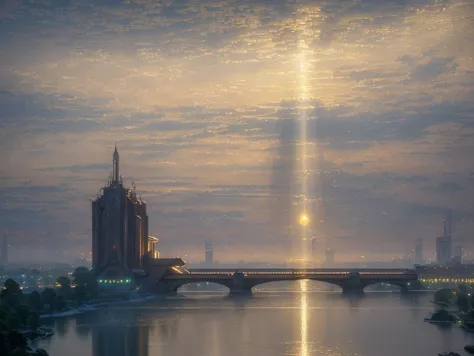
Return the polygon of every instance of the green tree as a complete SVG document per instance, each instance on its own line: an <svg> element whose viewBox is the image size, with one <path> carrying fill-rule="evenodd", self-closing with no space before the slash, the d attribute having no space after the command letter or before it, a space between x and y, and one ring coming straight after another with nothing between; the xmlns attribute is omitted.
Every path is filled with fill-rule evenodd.
<svg viewBox="0 0 474 356"><path fill-rule="evenodd" d="M20 286L17 282L12 279L7 279L4 284L5 290L6 292L11 293L16 293L21 292Z"/></svg>
<svg viewBox="0 0 474 356"><path fill-rule="evenodd" d="M86 299L87 301L87 290L85 286L81 285L77 285L74 289L75 298L77 301L78 305L81 305Z"/></svg>
<svg viewBox="0 0 474 356"><path fill-rule="evenodd" d="M9 350L8 349L7 341L6 336L2 331L3 331L0 327L0 355L7 355Z"/></svg>
<svg viewBox="0 0 474 356"><path fill-rule="evenodd" d="M54 303L55 297L56 299L56 294L54 290L50 288L46 288L41 294L41 300L43 308L46 308L50 310L53 310Z"/></svg>
<svg viewBox="0 0 474 356"><path fill-rule="evenodd" d="M27 325L31 328L35 329L39 327L40 325L40 318L38 313L31 313L28 317L27 321Z"/></svg>
<svg viewBox="0 0 474 356"><path fill-rule="evenodd" d="M8 329L7 327L6 320L4 319L0 319L0 334Z"/></svg>
<svg viewBox="0 0 474 356"><path fill-rule="evenodd" d="M17 348L10 353L10 356L29 356L29 352L25 349Z"/></svg>
<svg viewBox="0 0 474 356"><path fill-rule="evenodd" d="M11 330L7 333L6 337L7 345L8 345L8 349L13 350L18 348L22 349L26 349L27 345L27 341L25 337L19 332L15 330Z"/></svg>
<svg viewBox="0 0 474 356"><path fill-rule="evenodd" d="M48 356L48 353L43 349L37 349L33 354L33 356Z"/></svg>
<svg viewBox="0 0 474 356"><path fill-rule="evenodd" d="M66 305L66 301L62 295L59 295L61 296L57 296L54 300L53 305L54 310L58 311L59 312L65 309Z"/></svg>
<svg viewBox="0 0 474 356"><path fill-rule="evenodd" d="M8 279L4 284L4 288L5 287L1 293L1 298L2 304L9 306L14 308L19 306L21 302L22 297L22 293L20 287L18 283L12 279Z"/></svg>
<svg viewBox="0 0 474 356"><path fill-rule="evenodd" d="M57 278L56 282L59 286L59 290L62 295L68 295L70 291L71 286L71 282L69 278L65 276L61 276Z"/></svg>
<svg viewBox="0 0 474 356"><path fill-rule="evenodd" d="M28 301L28 303L32 310L38 311L43 309L43 306L41 301L41 297L39 293L37 291L33 291L29 296Z"/></svg>
<svg viewBox="0 0 474 356"><path fill-rule="evenodd" d="M97 281L95 277L88 268L84 267L77 267L73 273L75 287L79 286L83 286L86 294L86 298L93 298L97 297L98 293L98 286ZM78 292L83 294L83 291Z"/></svg>
<svg viewBox="0 0 474 356"><path fill-rule="evenodd" d="M28 306L24 305L20 305L15 309L16 313L20 319L22 325L26 325L27 323L28 316L30 315L30 310Z"/></svg>
<svg viewBox="0 0 474 356"><path fill-rule="evenodd" d="M447 305L452 303L454 298L454 292L450 289L441 289L437 291L434 296L434 301L439 304L447 304Z"/></svg>
<svg viewBox="0 0 474 356"><path fill-rule="evenodd" d="M21 324L21 319L15 314L11 314L7 317L6 321L7 329L12 330L16 330L20 328Z"/></svg>

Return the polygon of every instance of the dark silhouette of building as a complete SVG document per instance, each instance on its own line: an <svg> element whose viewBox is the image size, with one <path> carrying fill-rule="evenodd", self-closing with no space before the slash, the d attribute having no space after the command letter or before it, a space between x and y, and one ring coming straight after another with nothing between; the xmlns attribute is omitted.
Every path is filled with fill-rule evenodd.
<svg viewBox="0 0 474 356"><path fill-rule="evenodd" d="M101 190L98 196L92 203L92 266L101 283L103 279L107 283L130 283L132 274L143 269L146 263L148 252L148 216L146 210L146 202L136 195L135 188L131 189L125 187L119 170L119 156L116 146L113 155L113 172L108 182Z"/></svg>
<svg viewBox="0 0 474 356"><path fill-rule="evenodd" d="M2 243L0 255L0 265L7 265L8 263L8 242L6 234L4 234L4 237Z"/></svg>

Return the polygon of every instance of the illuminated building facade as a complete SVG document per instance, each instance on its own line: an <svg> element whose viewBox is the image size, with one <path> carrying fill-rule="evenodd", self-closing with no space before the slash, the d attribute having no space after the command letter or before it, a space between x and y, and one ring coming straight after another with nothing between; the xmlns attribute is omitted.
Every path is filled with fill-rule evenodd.
<svg viewBox="0 0 474 356"><path fill-rule="evenodd" d="M158 243L159 239L155 237L151 236L148 236L148 258L151 259L158 259L159 257L159 252L156 248L156 244Z"/></svg>
<svg viewBox="0 0 474 356"><path fill-rule="evenodd" d="M116 147L113 156L113 172L106 186L102 188L98 196L92 203L92 266L99 280L109 283L130 283L132 274L143 269L146 263L148 252L148 216L146 210L146 204L135 192L135 188L131 189L124 187L122 178L119 169L119 155Z"/></svg>

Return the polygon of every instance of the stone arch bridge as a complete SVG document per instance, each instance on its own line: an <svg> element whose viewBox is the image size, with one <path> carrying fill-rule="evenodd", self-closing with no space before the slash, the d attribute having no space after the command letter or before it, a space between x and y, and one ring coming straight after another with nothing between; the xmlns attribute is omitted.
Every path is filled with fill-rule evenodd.
<svg viewBox="0 0 474 356"><path fill-rule="evenodd" d="M250 294L253 287L266 283L279 281L312 280L324 282L341 287L344 293L363 293L364 288L372 284L385 283L398 286L403 290L407 290L411 287L419 284L416 271L411 269L289 269L240 269L236 270L224 269L194 269L186 270L175 267L170 267L157 278L148 278L148 290L160 293L175 293L179 287L191 283L213 282L229 288L231 294Z"/></svg>

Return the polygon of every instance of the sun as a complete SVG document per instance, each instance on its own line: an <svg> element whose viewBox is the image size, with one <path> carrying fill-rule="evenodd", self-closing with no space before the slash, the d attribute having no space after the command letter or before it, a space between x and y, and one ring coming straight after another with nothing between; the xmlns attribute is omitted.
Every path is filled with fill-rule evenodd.
<svg viewBox="0 0 474 356"><path fill-rule="evenodd" d="M300 225L305 226L309 223L309 219L308 215L303 213L303 214L300 215L299 220Z"/></svg>

